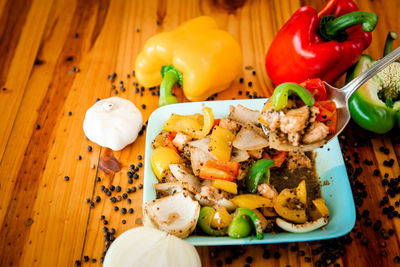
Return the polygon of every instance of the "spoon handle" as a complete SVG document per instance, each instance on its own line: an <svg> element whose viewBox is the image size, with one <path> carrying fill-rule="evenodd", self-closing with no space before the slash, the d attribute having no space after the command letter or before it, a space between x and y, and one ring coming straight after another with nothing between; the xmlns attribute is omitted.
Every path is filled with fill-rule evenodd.
<svg viewBox="0 0 400 267"><path fill-rule="evenodd" d="M356 90L380 71L385 68L393 62L398 58L400 57L400 47L398 47L390 53L384 57L374 63L372 66L355 78L345 86L341 89L345 93L346 101L347 101Z"/></svg>

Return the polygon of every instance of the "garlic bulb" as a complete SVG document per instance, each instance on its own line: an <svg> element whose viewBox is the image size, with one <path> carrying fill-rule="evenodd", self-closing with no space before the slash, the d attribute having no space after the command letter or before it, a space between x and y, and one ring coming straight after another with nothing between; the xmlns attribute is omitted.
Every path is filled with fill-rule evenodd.
<svg viewBox="0 0 400 267"><path fill-rule="evenodd" d="M189 266L194 267L200 267L201 263L200 258L194 246L183 240L167 233L151 227L145 226L134 228L125 232L114 241L106 254L103 265L105 267L112 267L116 266L121 267L147 266L162 267L185 267Z"/></svg>
<svg viewBox="0 0 400 267"><path fill-rule="evenodd" d="M83 125L83 129L87 138L103 147L107 147L115 151L120 150L131 143L135 141L142 126L143 120L142 115L138 108L130 101L119 97L106 98L95 103L92 107L87 110Z"/></svg>

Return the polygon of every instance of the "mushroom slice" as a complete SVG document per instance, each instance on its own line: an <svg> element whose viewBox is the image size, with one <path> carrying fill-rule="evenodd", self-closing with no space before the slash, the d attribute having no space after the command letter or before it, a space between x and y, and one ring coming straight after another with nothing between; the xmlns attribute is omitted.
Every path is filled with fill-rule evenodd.
<svg viewBox="0 0 400 267"><path fill-rule="evenodd" d="M230 106L231 111L229 117L229 119L239 122L244 124L250 121L250 122L257 123L260 112L256 110L252 110L245 107L239 104L236 107Z"/></svg>
<svg viewBox="0 0 400 267"><path fill-rule="evenodd" d="M328 219L324 217L322 217L317 220L311 222L307 222L302 224L294 224L280 218L276 218L276 224L281 228L286 231L294 233L303 233L310 232L322 227L328 223Z"/></svg>
<svg viewBox="0 0 400 267"><path fill-rule="evenodd" d="M200 190L201 185L200 184L199 178L198 178L192 174L190 172L187 168L180 164L170 164L169 166L170 170L176 179L182 184L183 188L194 194L196 194L201 191Z"/></svg>
<svg viewBox="0 0 400 267"><path fill-rule="evenodd" d="M164 196L172 195L183 190L182 185L178 182L168 182L166 183L159 183L153 184L154 189L156 190L157 194Z"/></svg>
<svg viewBox="0 0 400 267"><path fill-rule="evenodd" d="M199 203L191 198L188 192L183 191L170 196L169 196L148 202L143 204L143 209L144 213L158 229L181 238L185 238L195 229L200 211L200 207Z"/></svg>
<svg viewBox="0 0 400 267"><path fill-rule="evenodd" d="M251 129L246 127L242 127L242 128L237 135L233 142L233 147L243 150L254 150L263 148L268 146L269 145L269 141L265 138L256 133L255 131Z"/></svg>

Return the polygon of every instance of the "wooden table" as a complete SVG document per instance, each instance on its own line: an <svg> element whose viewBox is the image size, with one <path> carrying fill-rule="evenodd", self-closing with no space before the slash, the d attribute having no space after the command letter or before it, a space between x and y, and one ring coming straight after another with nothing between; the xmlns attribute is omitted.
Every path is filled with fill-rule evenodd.
<svg viewBox="0 0 400 267"><path fill-rule="evenodd" d="M130 164L138 165L137 155L144 155L144 135L127 148L113 154L122 167L120 172L111 171L110 151L90 142L85 137L81 126L86 111L97 99L116 95L129 99L141 108L145 121L157 106L157 97L147 90L136 94L132 73L136 56L147 39L154 34L171 29L188 19L204 14L212 16L220 26L238 38L244 53L244 66L252 66L256 74L244 67L240 76L246 81L242 84L237 81L215 99L245 98L246 94L238 95L240 90L268 97L274 88L264 71L264 55L276 32L297 8L306 4L320 9L325 1L296 0L234 1L177 1L40 0L0 0L0 7L0 197L0 266L72 266L76 260L82 261L82 265L99 265L105 245L101 215L105 216L108 223L107 227L116 229L116 236L128 229L141 225L141 213L143 173L141 167L139 179L129 185L126 174ZM400 256L400 218L390 219L382 213L380 202L388 188L381 183L386 172L389 179L400 175L399 165L400 147L397 129L383 136L370 134L351 123L341 139L347 160L354 168L348 168L360 213L367 209L372 223L380 219L386 232L374 231L368 220L361 216L351 234L343 240L348 243L338 249L322 242L324 250L332 249L338 257L337 263L348 266L393 266L395 256ZM251 266L310 266L321 257L319 242L278 245L221 248L198 247L204 266L213 266L233 260L232 266L242 266L252 259ZM367 53L376 58L380 57L388 30L400 31L400 0L358 0L361 10L376 12L380 17L378 25L373 34L373 42ZM128 187L136 186L137 192L129 194L131 205L125 200L118 203L118 207L133 208L135 213L124 215L113 210L113 205L99 187L111 185L121 185L123 191ZM118 94L114 93L106 76L114 72L118 75L114 82ZM383 160L395 159L393 167L383 166ZM400 199L398 195L383 206L393 205ZM119 89L119 80L124 82L126 92ZM375 168L381 172L377 177L373 175ZM365 164L365 159L372 160L372 165ZM91 209L87 199L95 203ZM252 81L253 86L248 88L247 81ZM99 202L94 201L96 196L102 197ZM178 91L179 98L183 101L183 95ZM86 264L84 255L90 258ZM389 149L387 155L382 147Z"/></svg>

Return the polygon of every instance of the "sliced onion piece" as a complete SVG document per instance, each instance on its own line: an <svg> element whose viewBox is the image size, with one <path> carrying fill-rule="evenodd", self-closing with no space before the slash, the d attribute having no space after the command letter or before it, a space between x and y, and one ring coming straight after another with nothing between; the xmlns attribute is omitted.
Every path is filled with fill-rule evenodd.
<svg viewBox="0 0 400 267"><path fill-rule="evenodd" d="M313 231L319 228L320 228L328 223L328 219L323 217L322 217L317 220L311 222L307 222L302 224L294 224L279 218L276 219L276 224L281 228L286 231L294 233L305 233Z"/></svg>
<svg viewBox="0 0 400 267"><path fill-rule="evenodd" d="M245 107L239 104L235 108L234 106L230 106L231 111L229 117L229 119L239 122L243 124L247 123L248 122L257 123L260 112L257 110L252 110Z"/></svg>
<svg viewBox="0 0 400 267"><path fill-rule="evenodd" d="M256 133L254 130L244 127L242 127L242 128L237 135L233 142L233 147L243 150L254 150L263 148L268 146L269 145L269 141L265 138Z"/></svg>
<svg viewBox="0 0 400 267"><path fill-rule="evenodd" d="M201 263L200 258L195 248L187 242L181 239L167 233L151 227L145 226L134 228L123 233L112 243L105 257L103 265L105 267L112 267L117 266L121 267L144 266L157 266L164 267L189 266L200 267Z"/></svg>
<svg viewBox="0 0 400 267"><path fill-rule="evenodd" d="M195 229L200 210L200 206L198 202L192 199L187 191L183 191L172 195L155 200L143 204L143 211L144 215L148 216L153 225L159 229L174 235L178 237L185 238Z"/></svg>
<svg viewBox="0 0 400 267"><path fill-rule="evenodd" d="M301 144L298 146L294 146L287 143L281 143L278 137L275 132L270 132L269 137L269 147L280 151L311 151L318 148L322 147L325 143L326 142L325 140L321 140L314 143L308 144Z"/></svg>

